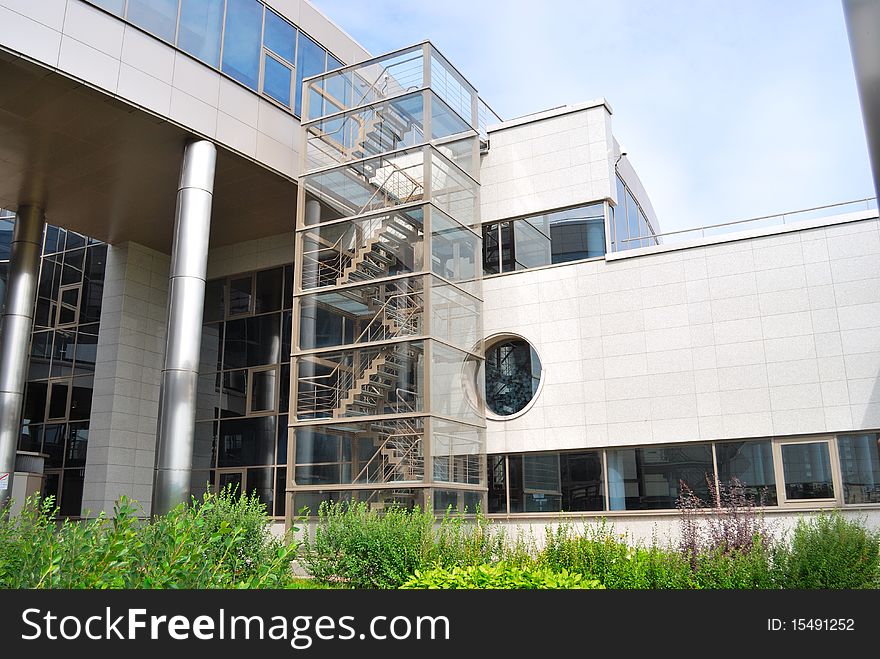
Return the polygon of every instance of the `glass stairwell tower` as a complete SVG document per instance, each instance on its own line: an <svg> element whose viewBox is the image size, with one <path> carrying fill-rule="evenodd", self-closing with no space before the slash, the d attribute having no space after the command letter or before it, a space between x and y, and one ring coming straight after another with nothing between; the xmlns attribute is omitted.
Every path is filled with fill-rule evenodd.
<svg viewBox="0 0 880 659"><path fill-rule="evenodd" d="M295 299L288 468L288 511L297 514L306 506L315 514L321 501L363 501L376 510L398 505L474 511L479 504L485 509L485 420L483 398L481 247L479 216L480 103L475 89L427 42L303 81L303 167L297 207Z"/></svg>

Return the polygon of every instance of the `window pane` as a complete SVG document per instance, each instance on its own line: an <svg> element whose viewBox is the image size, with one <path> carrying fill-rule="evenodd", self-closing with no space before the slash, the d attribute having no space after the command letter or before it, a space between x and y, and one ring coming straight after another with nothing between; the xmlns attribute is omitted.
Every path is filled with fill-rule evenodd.
<svg viewBox="0 0 880 659"><path fill-rule="evenodd" d="M505 340L490 346L486 351L485 371L486 405L494 413L501 416L508 416L520 411L531 401L537 392L541 376L541 363L534 349L525 340Z"/></svg>
<svg viewBox="0 0 880 659"><path fill-rule="evenodd" d="M302 82L304 78L321 73L325 70L325 50L302 32L298 33L298 47L296 67L296 100L294 112L298 117L301 113L302 101Z"/></svg>
<svg viewBox="0 0 880 659"><path fill-rule="evenodd" d="M488 224L483 226L483 271L485 275L500 273L499 252L499 224Z"/></svg>
<svg viewBox="0 0 880 659"><path fill-rule="evenodd" d="M267 95L290 108L291 74L290 69L270 55L265 55L264 79L263 92Z"/></svg>
<svg viewBox="0 0 880 659"><path fill-rule="evenodd" d="M604 484L601 452L597 451L578 453L561 453L562 511L590 511L603 510L605 506L604 497Z"/></svg>
<svg viewBox="0 0 880 659"><path fill-rule="evenodd" d="M626 198L628 225L628 232L629 238L637 238L639 235L639 214L637 205L635 199L627 189ZM623 243L628 248L636 248L640 246L639 242L636 240Z"/></svg>
<svg viewBox="0 0 880 659"><path fill-rule="evenodd" d="M516 266L517 270L543 266L551 263L551 251L549 217L547 214L513 222L515 244Z"/></svg>
<svg viewBox="0 0 880 659"><path fill-rule="evenodd" d="M206 323L223 320L225 312L225 300L224 296L225 290L225 280L220 279L208 281L206 285L204 315L203 321Z"/></svg>
<svg viewBox="0 0 880 659"><path fill-rule="evenodd" d="M607 452L610 510L675 509L681 490L680 483L684 483L701 499L709 505L715 505L711 498L707 480L715 477L710 445L696 444L653 448L625 449Z"/></svg>
<svg viewBox="0 0 880 659"><path fill-rule="evenodd" d="M213 67L219 67L221 33L224 7L224 0L182 0L180 15L180 24L178 38L178 46L184 51L192 55Z"/></svg>
<svg viewBox="0 0 880 659"><path fill-rule="evenodd" d="M77 334L77 342L75 352L75 361L76 373L81 375L87 372L93 372L96 360L98 337L98 325L80 325Z"/></svg>
<svg viewBox="0 0 880 659"><path fill-rule="evenodd" d="M223 374L223 385L220 404L220 417L228 417L245 416L246 412L247 380L247 370L240 370L238 371L230 371Z"/></svg>
<svg viewBox="0 0 880 659"><path fill-rule="evenodd" d="M83 467L85 466L89 435L88 422L82 423L70 424L69 427L67 445L66 467Z"/></svg>
<svg viewBox="0 0 880 659"><path fill-rule="evenodd" d="M267 465L274 465L274 452L276 440L276 416L264 416L246 419L224 420L220 421L220 434L218 452L218 467L236 466Z"/></svg>
<svg viewBox="0 0 880 659"><path fill-rule="evenodd" d="M276 471L275 513L275 516L282 517L285 515L286 505L286 467L279 467Z"/></svg>
<svg viewBox="0 0 880 659"><path fill-rule="evenodd" d="M265 468L261 469L249 469L247 472L246 489L248 495L256 494L257 498L266 506L266 513L272 516L274 509L274 468Z"/></svg>
<svg viewBox="0 0 880 659"><path fill-rule="evenodd" d="M838 440L843 486L844 502L852 504L867 503L880 503L880 443L880 436L876 432L867 434L838 436Z"/></svg>
<svg viewBox="0 0 880 659"><path fill-rule="evenodd" d="M67 408L68 386L65 384L55 382L51 388L48 418L53 419L65 418L67 413Z"/></svg>
<svg viewBox="0 0 880 659"><path fill-rule="evenodd" d="M251 394L251 413L275 411L276 386L275 388L277 371L273 370L257 371L252 373Z"/></svg>
<svg viewBox="0 0 880 659"><path fill-rule="evenodd" d="M283 268L275 268L275 269L258 272L256 276L255 307L255 313L260 313L280 310L281 306Z"/></svg>
<svg viewBox="0 0 880 659"><path fill-rule="evenodd" d="M129 0L128 5L127 18L133 23L154 35L169 42L174 42L178 11L178 0Z"/></svg>
<svg viewBox="0 0 880 659"><path fill-rule="evenodd" d="M119 16L122 16L125 0L88 0L93 4Z"/></svg>
<svg viewBox="0 0 880 659"><path fill-rule="evenodd" d="M50 424L45 426L42 452L47 454L46 467L59 467L63 466L64 450L64 424Z"/></svg>
<svg viewBox="0 0 880 659"><path fill-rule="evenodd" d="M626 238L628 233L627 228L626 197L626 191L623 183L619 176L616 180L617 188L617 197L618 203L615 208L614 225L614 234L615 250L619 250L626 249L627 243L623 242Z"/></svg>
<svg viewBox="0 0 880 659"><path fill-rule="evenodd" d="M237 279L230 280L229 301L229 315L231 316L249 313L251 308L252 286L252 278L250 275L246 277Z"/></svg>
<svg viewBox="0 0 880 659"><path fill-rule="evenodd" d="M294 61L294 55L296 40L296 31L293 26L271 10L267 10L266 15L265 22L264 45L271 50L285 59L292 64Z"/></svg>
<svg viewBox="0 0 880 659"><path fill-rule="evenodd" d="M100 318L107 253L107 245L96 245L88 248L85 264L85 275L83 280L82 297L79 323L99 322Z"/></svg>
<svg viewBox="0 0 880 659"><path fill-rule="evenodd" d="M67 325L72 324L76 322L76 309L68 307L62 307L59 309L58 320L58 325Z"/></svg>
<svg viewBox="0 0 880 659"><path fill-rule="evenodd" d="M734 479L740 483L754 499L756 505L777 505L777 501L771 441L754 441L752 442L736 442L716 444L716 453L719 483L722 488L729 487L734 484Z"/></svg>
<svg viewBox="0 0 880 659"><path fill-rule="evenodd" d="M84 480L84 469L65 469L63 473L61 501L60 504L60 514L63 516L71 516L75 517L81 514L82 499Z"/></svg>
<svg viewBox="0 0 880 659"><path fill-rule="evenodd" d="M93 388L93 377L80 377L73 380L73 386L71 394L70 410L69 415L69 420L88 420L90 416Z"/></svg>
<svg viewBox="0 0 880 659"><path fill-rule="evenodd" d="M789 444L781 446L786 498L792 500L833 498L834 494L828 442L813 442L801 444Z"/></svg>
<svg viewBox="0 0 880 659"><path fill-rule="evenodd" d="M256 0L227 0L222 70L255 91L258 89L261 43L263 5Z"/></svg>

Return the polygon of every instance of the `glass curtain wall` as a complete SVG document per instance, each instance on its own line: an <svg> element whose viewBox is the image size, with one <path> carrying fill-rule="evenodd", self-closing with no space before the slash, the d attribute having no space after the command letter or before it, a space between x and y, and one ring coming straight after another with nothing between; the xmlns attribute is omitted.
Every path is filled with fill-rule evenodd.
<svg viewBox="0 0 880 659"><path fill-rule="evenodd" d="M44 494L55 496L62 516L78 517L81 513L82 496L103 289L107 250L107 245L50 224L44 234L40 273L20 438L17 450L46 454ZM0 209L0 307L4 301L14 215Z"/></svg>
<svg viewBox="0 0 880 659"><path fill-rule="evenodd" d="M252 90L262 94L300 116L302 80L306 77L343 67L340 60L279 14L258 0L85 0L126 20L156 37L171 44L207 65L220 71Z"/></svg>
<svg viewBox="0 0 880 659"><path fill-rule="evenodd" d="M193 454L192 494L199 496L208 487L215 490L231 487L242 493L256 493L271 515L284 517L290 377L289 355L291 348L293 266L291 264L207 281L197 401L196 437Z"/></svg>
<svg viewBox="0 0 880 659"><path fill-rule="evenodd" d="M479 147L476 92L426 43L305 81L303 100L305 164L298 206L291 429L289 457L291 512L307 507L314 514L320 501L362 501L379 510L395 505L475 510L478 504L485 507L485 422L482 403L481 297L478 174Z"/></svg>
<svg viewBox="0 0 880 659"><path fill-rule="evenodd" d="M616 178L618 206L610 208L610 237L611 251L614 252L659 244L655 229L651 224L629 187L625 183L619 174Z"/></svg>

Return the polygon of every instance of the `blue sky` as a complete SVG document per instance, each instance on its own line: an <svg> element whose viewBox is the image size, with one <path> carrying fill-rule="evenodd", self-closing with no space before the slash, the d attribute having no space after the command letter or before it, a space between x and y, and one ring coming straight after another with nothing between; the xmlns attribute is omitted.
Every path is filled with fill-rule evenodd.
<svg viewBox="0 0 880 659"><path fill-rule="evenodd" d="M429 38L479 90L481 96L505 119L557 106L605 97L613 109L613 131L644 183L665 231L697 226L873 196L867 149L840 0L404 0L312 0L319 8L375 55Z"/></svg>

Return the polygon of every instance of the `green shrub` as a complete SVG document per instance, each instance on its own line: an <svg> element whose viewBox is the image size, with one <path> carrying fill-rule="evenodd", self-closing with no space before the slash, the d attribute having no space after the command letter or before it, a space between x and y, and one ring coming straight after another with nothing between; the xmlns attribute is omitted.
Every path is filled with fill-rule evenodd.
<svg viewBox="0 0 880 659"><path fill-rule="evenodd" d="M291 578L290 565L295 548L270 537L267 518L261 504L253 497L236 498L229 491L217 495L206 494L202 500L179 506L167 514L148 521L140 519L133 503L124 497L117 501L112 519L102 515L92 520L55 522L56 511L52 498L27 500L19 516L0 520L0 588L239 588L284 587Z"/></svg>
<svg viewBox="0 0 880 659"><path fill-rule="evenodd" d="M454 512L450 509L445 514L433 536L433 545L429 550L427 560L443 566L460 565L478 565L502 560L507 553L507 545L504 532L494 530L489 522L479 511L472 521L465 518L463 514Z"/></svg>
<svg viewBox="0 0 880 659"><path fill-rule="evenodd" d="M595 589L604 587L596 580L585 579L582 575L564 570L557 572L545 567L522 568L500 562L493 564L485 564L448 567L436 566L427 570L417 570L411 578L400 587L407 589Z"/></svg>
<svg viewBox="0 0 880 659"><path fill-rule="evenodd" d="M397 588L417 570L425 565L431 550L433 515L416 510L411 511L395 506L381 513L370 509L365 502L325 502L320 505L314 539L304 538L302 564L315 579L323 583L343 583L352 588Z"/></svg>
<svg viewBox="0 0 880 659"><path fill-rule="evenodd" d="M799 519L792 533L788 551L780 552L778 569L782 587L796 589L856 589L876 587L880 584L880 534L867 530L860 522L848 520L838 512Z"/></svg>

